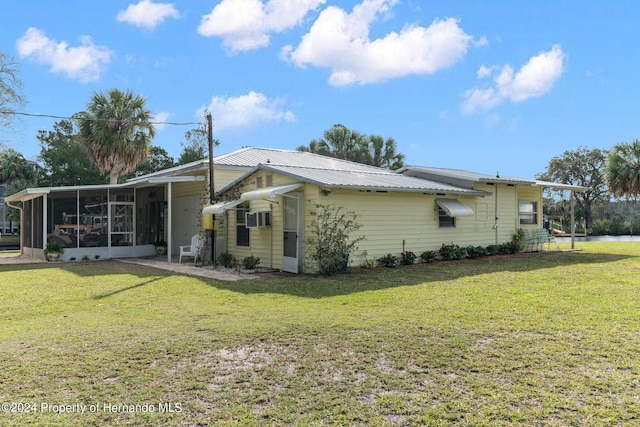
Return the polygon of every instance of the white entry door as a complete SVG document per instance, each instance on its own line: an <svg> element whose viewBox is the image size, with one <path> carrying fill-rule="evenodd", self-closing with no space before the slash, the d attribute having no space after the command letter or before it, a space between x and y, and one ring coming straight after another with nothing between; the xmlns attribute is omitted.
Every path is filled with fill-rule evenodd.
<svg viewBox="0 0 640 427"><path fill-rule="evenodd" d="M179 254L179 246L186 246L190 245L192 236L200 232L199 222L201 221L201 215L200 196L195 195L191 196L176 197L173 201L172 224L173 237L172 242L172 251L174 255Z"/></svg>
<svg viewBox="0 0 640 427"><path fill-rule="evenodd" d="M298 273L300 270L301 248L301 209L301 193L290 193L283 196L283 247L282 270L287 272Z"/></svg>

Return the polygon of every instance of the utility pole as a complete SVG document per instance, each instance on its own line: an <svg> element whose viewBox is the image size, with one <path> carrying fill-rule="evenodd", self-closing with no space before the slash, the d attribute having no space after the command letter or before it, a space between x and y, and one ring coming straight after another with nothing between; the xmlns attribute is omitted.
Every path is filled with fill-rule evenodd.
<svg viewBox="0 0 640 427"><path fill-rule="evenodd" d="M209 162L209 183L210 201L211 205L215 203L214 173L213 147L213 137L212 120L212 116L209 112L206 117L207 119L208 140Z"/></svg>

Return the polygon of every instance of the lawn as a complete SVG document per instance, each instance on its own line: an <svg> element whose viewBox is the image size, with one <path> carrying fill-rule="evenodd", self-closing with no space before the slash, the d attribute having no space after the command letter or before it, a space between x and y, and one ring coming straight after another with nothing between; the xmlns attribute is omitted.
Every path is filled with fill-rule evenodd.
<svg viewBox="0 0 640 427"><path fill-rule="evenodd" d="M219 282L111 261L0 267L0 396L2 425L266 425L491 426L500 425L591 426L636 425L640 424L640 243L580 243L582 251L528 254L352 272L335 278L284 275L237 282Z"/></svg>

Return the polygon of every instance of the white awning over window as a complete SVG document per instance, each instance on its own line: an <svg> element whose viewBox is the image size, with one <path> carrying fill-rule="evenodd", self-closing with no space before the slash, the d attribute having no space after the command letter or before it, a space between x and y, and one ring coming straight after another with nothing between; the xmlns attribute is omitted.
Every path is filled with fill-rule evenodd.
<svg viewBox="0 0 640 427"><path fill-rule="evenodd" d="M456 199L436 199L437 205L446 212L448 216L453 217L460 217L473 216L474 214L473 210L460 202Z"/></svg>
<svg viewBox="0 0 640 427"><path fill-rule="evenodd" d="M264 200L271 199L275 197L289 192L299 188L305 184L302 183L294 183L296 184L291 184L269 187L262 189L255 190L243 193L240 198L241 201L260 200Z"/></svg>
<svg viewBox="0 0 640 427"><path fill-rule="evenodd" d="M232 201L221 202L211 205L204 207L202 212L203 214L216 215L221 214L225 211L233 208L242 202L242 200L236 200Z"/></svg>

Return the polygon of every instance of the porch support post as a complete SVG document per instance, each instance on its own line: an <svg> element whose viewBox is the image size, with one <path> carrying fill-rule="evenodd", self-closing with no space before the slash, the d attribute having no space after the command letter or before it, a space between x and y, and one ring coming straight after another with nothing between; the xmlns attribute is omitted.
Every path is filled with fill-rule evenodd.
<svg viewBox="0 0 640 427"><path fill-rule="evenodd" d="M167 185L167 245L167 262L171 262L172 246L172 184L170 181Z"/></svg>
<svg viewBox="0 0 640 427"><path fill-rule="evenodd" d="M48 238L47 230L48 216L48 206L47 202L48 197L45 193L42 197L43 198L42 209L42 216L43 220L42 229L42 249L45 250ZM22 234L22 225L21 228L21 236ZM32 206L33 208L33 199L32 201ZM35 210L32 208L32 212ZM33 257L33 251L31 255Z"/></svg>
<svg viewBox="0 0 640 427"><path fill-rule="evenodd" d="M571 190L570 195L570 201L571 223L571 249L575 249L575 214L574 209L575 211L574 205L575 207L574 194L574 190Z"/></svg>

